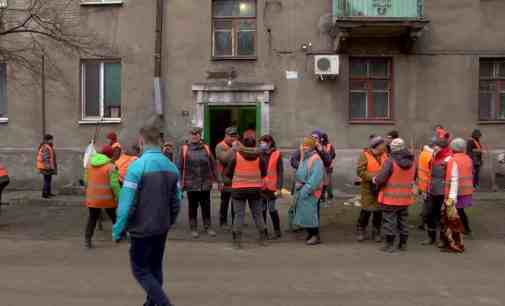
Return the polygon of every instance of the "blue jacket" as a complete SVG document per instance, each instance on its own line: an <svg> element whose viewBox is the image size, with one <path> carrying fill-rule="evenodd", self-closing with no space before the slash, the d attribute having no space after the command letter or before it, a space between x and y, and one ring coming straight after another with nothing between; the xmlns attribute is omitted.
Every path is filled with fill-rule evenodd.
<svg viewBox="0 0 505 306"><path fill-rule="evenodd" d="M139 238L160 235L166 233L175 222L179 212L181 196L180 190L178 186L179 172L174 164L166 157L161 152L160 148L150 147L144 151L143 155L129 166L119 198L119 203L117 211L117 220L113 228L113 239L116 241L120 240L126 231L133 237Z"/></svg>
<svg viewBox="0 0 505 306"><path fill-rule="evenodd" d="M295 191L294 199L295 203L294 207L295 213L293 223L295 225L304 228L316 228L320 225L318 205L319 200L312 194L316 191L323 181L325 169L322 160L318 160L314 161L311 170L308 169L308 160L313 154L317 154L317 152L306 152L304 155L304 159L297 169L295 176L295 181L302 186Z"/></svg>

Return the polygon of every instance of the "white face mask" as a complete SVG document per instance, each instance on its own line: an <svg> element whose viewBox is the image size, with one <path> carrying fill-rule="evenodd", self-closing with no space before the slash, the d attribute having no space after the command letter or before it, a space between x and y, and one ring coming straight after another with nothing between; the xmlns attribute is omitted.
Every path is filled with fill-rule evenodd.
<svg viewBox="0 0 505 306"><path fill-rule="evenodd" d="M262 143L264 142L260 143L260 149L263 151L267 151L270 147L268 143Z"/></svg>

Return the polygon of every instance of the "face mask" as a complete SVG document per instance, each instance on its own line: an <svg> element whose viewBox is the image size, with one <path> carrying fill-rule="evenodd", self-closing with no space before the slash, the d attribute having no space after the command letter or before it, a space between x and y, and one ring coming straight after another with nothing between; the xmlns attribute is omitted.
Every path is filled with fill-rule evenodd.
<svg viewBox="0 0 505 306"><path fill-rule="evenodd" d="M263 151L267 151L269 149L269 145L266 143L260 143L260 149Z"/></svg>

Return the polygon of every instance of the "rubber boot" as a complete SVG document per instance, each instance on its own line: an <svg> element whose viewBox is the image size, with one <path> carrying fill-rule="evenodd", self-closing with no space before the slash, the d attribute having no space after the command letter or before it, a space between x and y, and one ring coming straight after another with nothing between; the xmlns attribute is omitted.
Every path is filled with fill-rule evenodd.
<svg viewBox="0 0 505 306"><path fill-rule="evenodd" d="M407 246L408 236L401 235L400 238L398 248L398 250L403 251L407 251Z"/></svg>
<svg viewBox="0 0 505 306"><path fill-rule="evenodd" d="M275 212L270 212L270 214L272 221L275 233L275 235L271 238L275 239L279 239L283 236L282 235L280 224L280 219L278 211L273 211Z"/></svg>
<svg viewBox="0 0 505 306"><path fill-rule="evenodd" d="M356 238L358 242L362 242L365 241L366 237L365 233L365 229L361 227L358 227L357 230L357 236Z"/></svg>
<svg viewBox="0 0 505 306"><path fill-rule="evenodd" d="M420 243L423 245L429 246L430 245L434 245L436 242L436 235L437 237L436 231L430 230L428 230L427 233L428 236L427 239Z"/></svg>
<svg viewBox="0 0 505 306"><path fill-rule="evenodd" d="M380 249L382 252L389 253L394 253L395 249L394 244L395 236L391 235L387 235L386 238L385 245Z"/></svg>
<svg viewBox="0 0 505 306"><path fill-rule="evenodd" d="M243 248L242 245L242 233L234 232L233 233L233 245L234 249L239 250Z"/></svg>
<svg viewBox="0 0 505 306"><path fill-rule="evenodd" d="M381 229L379 228L374 228L372 232L372 238L375 242L379 243L383 242L383 239L381 233Z"/></svg>
<svg viewBox="0 0 505 306"><path fill-rule="evenodd" d="M262 246L267 246L268 234L268 233L267 229L266 229L259 232L259 244Z"/></svg>

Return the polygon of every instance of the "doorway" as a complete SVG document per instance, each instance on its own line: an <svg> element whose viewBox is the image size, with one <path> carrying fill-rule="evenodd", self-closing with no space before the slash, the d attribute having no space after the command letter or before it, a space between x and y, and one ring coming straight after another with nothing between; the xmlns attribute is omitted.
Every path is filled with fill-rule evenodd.
<svg viewBox="0 0 505 306"><path fill-rule="evenodd" d="M254 129L259 137L260 136L261 130L261 111L259 105L235 106L219 106L207 105L206 108L204 122L204 136L205 142L209 144L212 149L223 139L226 128L232 126L237 127L239 133L241 136L246 129Z"/></svg>

